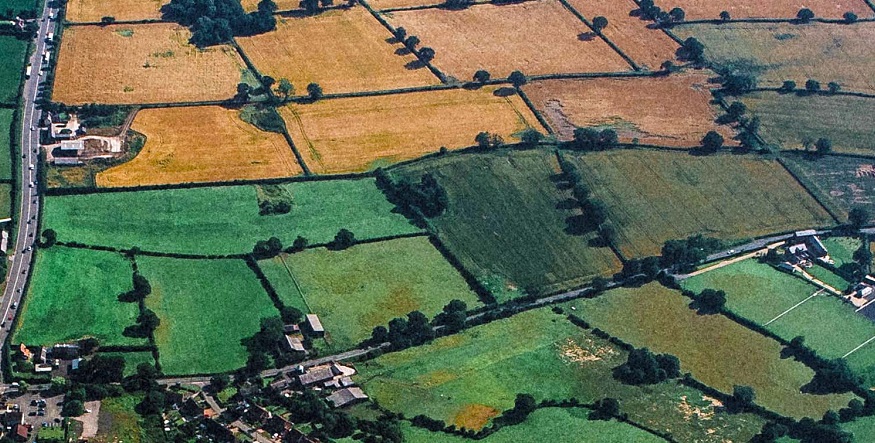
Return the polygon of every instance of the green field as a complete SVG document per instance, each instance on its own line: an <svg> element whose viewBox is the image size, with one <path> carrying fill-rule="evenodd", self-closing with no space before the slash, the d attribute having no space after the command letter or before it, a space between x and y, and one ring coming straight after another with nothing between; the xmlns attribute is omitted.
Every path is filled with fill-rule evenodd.
<svg viewBox="0 0 875 443"><path fill-rule="evenodd" d="M36 9L36 2L32 0L0 0L0 11L5 11L9 9L13 9L14 15L22 11L28 10L32 11Z"/></svg>
<svg viewBox="0 0 875 443"><path fill-rule="evenodd" d="M698 293L705 289L721 289L727 294L727 308L739 315L760 324L768 322L786 310L818 291L817 287L798 277L776 270L770 266L753 259L748 259L710 271L682 281L683 288Z"/></svg>
<svg viewBox="0 0 875 443"><path fill-rule="evenodd" d="M814 141L824 136L832 141L834 151L839 152L871 155L875 154L875 135L869 130L875 123L875 103L872 99L852 96L834 96L812 95L781 94L774 92L755 92L739 98L748 108L748 113L761 119L760 135L769 143L775 143L786 149L804 149L802 142L806 137Z"/></svg>
<svg viewBox="0 0 875 443"><path fill-rule="evenodd" d="M125 366L124 375L126 376L131 375L136 373L138 364L147 363L154 366L155 362L151 352L101 352L100 355L106 357L122 357L125 361Z"/></svg>
<svg viewBox="0 0 875 443"><path fill-rule="evenodd" d="M27 42L10 36L0 36L0 60L4 60L0 65L0 103L13 104L16 102L22 78L25 71L25 61L27 49ZM8 0L3 0L0 4L0 10L5 10L7 8L15 8L19 5L12 4L5 6Z"/></svg>
<svg viewBox="0 0 875 443"><path fill-rule="evenodd" d="M780 355L782 347L779 343L750 330L720 315L700 315L688 306L689 300L678 293L655 283L639 288L613 290L599 298L572 302L582 317L593 325L637 347L647 347L658 353L669 353L680 358L682 369L707 385L730 394L735 384L754 387L757 403L780 414L795 417L821 417L826 410L844 407L854 395L813 395L800 393L800 388L809 382L815 373L811 369L791 359L782 359Z"/></svg>
<svg viewBox="0 0 875 443"><path fill-rule="evenodd" d="M698 233L728 240L736 240L795 229L834 224L824 209L776 162L747 156L721 155L702 157L677 152L620 150L568 157L577 161L584 179L593 191L593 196L604 202L608 209L608 218L617 226L619 247L628 257L658 255L665 240L685 238Z"/></svg>
<svg viewBox="0 0 875 443"><path fill-rule="evenodd" d="M382 406L410 417L421 414L473 429L486 424L489 418L511 407L517 393L530 393L537 399L564 399L572 397L588 402L609 396L620 399L622 411L628 413L631 419L655 429L670 432L679 440L704 442L747 441L762 425L762 419L749 414L709 414L715 410L700 392L672 382L642 387L623 384L613 378L612 369L627 360L625 353L609 343L570 323L564 315L558 315L545 308L521 313L512 317L469 329L461 333L438 339L430 344L389 354L357 365L359 372L355 379L364 386L365 391ZM688 412L697 409L700 414Z"/></svg>
<svg viewBox="0 0 875 443"><path fill-rule="evenodd" d="M856 262L853 258L853 254L861 247L862 243L860 239L852 237L832 237L820 239L827 249L830 257L835 261L834 265L839 268L847 264L855 264Z"/></svg>
<svg viewBox="0 0 875 443"><path fill-rule="evenodd" d="M120 397L111 397L104 399L101 403L98 419L98 433L91 441L99 443L157 443L161 441L158 437L161 431L161 423L159 418L153 417L146 419L139 415L135 410L135 406L142 401L142 394L128 394Z"/></svg>
<svg viewBox="0 0 875 443"><path fill-rule="evenodd" d="M845 292L851 284L849 281L832 271L816 264L810 268L805 269L806 272L817 279L841 292Z"/></svg>
<svg viewBox="0 0 875 443"><path fill-rule="evenodd" d="M13 191L13 185L6 183L0 183L0 218L6 218L11 216L12 205Z"/></svg>
<svg viewBox="0 0 875 443"><path fill-rule="evenodd" d="M607 421L594 421L587 418L590 410L583 408L542 408L531 413L525 421L518 425L505 427L481 441L487 443L511 443L540 441L547 436L552 443L578 443L582 441L589 443L634 443L665 442L662 439L632 426L615 420ZM427 430L407 425L402 427L406 443L433 443L437 442L456 443L470 443L469 439L442 433L434 433ZM585 436L585 440L580 439Z"/></svg>
<svg viewBox="0 0 875 443"><path fill-rule="evenodd" d="M858 418L851 422L845 423L841 425L843 430L850 432L854 435L854 442L868 442L875 441L875 417L861 417L863 418Z"/></svg>
<svg viewBox="0 0 875 443"><path fill-rule="evenodd" d="M791 155L785 154L783 158L786 164L816 197L842 220L846 220L848 212L852 208L861 207L866 209L875 217L875 160L871 159L838 156L808 157L804 155ZM875 218L869 218L871 223Z"/></svg>
<svg viewBox="0 0 875 443"><path fill-rule="evenodd" d="M132 270L129 261L119 254L55 246L47 249L38 249L32 281L24 301L18 327L13 338L14 343L24 342L28 345L50 345L88 337L95 337L104 345L129 345L146 344L145 339L124 337L122 333L125 327L134 324L138 309L136 303L124 303L117 300L119 294L132 289Z"/></svg>
<svg viewBox="0 0 875 443"><path fill-rule="evenodd" d="M821 293L786 313L789 309L818 292L818 288L799 277L793 276L751 259L713 270L685 280L681 284L686 289L697 292L707 288L723 290L727 295L727 307L736 314L762 325L784 339L790 340L797 336L805 336L805 344L827 358L839 357L875 335L875 325L863 316L855 313L853 307L844 303L835 297ZM866 346L855 353L848 360L852 367L875 382L875 346ZM816 266L806 271L817 269L826 270Z"/></svg>
<svg viewBox="0 0 875 443"><path fill-rule="evenodd" d="M875 79L870 75L875 67L875 58L871 57L869 41L875 36L875 26L871 23L858 23L853 25L813 23L809 24L783 23L723 23L673 26L672 32L681 39L695 37L705 46L705 58L710 62L732 71L756 75L759 86L778 87L785 80L794 80L799 88L803 88L807 79L819 80L825 90L828 82L835 81L846 91L875 92Z"/></svg>
<svg viewBox="0 0 875 443"><path fill-rule="evenodd" d="M137 258L139 270L151 283L153 293L146 298L146 306L155 312L162 321L155 334L162 371L169 375L177 375L224 372L240 368L246 363L247 353L240 340L251 336L258 331L261 318L279 315L253 273L242 260L189 260L142 256Z"/></svg>
<svg viewBox="0 0 875 443"><path fill-rule="evenodd" d="M14 112L16 112L12 109L0 109L0 179L12 179L12 155L11 151L12 147L11 132L10 130L12 125Z"/></svg>
<svg viewBox="0 0 875 443"><path fill-rule="evenodd" d="M427 237L413 237L360 245L341 251L331 251L324 248L306 250L300 253L286 255L261 262L271 268L272 281L285 304L301 308L301 299L306 300L307 311L318 314L326 330L326 336L334 351L351 348L370 336L375 326L388 324L390 320L418 309L431 319L453 298L467 302L469 309L480 305L479 300L459 274L430 243Z"/></svg>
<svg viewBox="0 0 875 443"><path fill-rule="evenodd" d="M289 246L299 234L313 243L329 242L342 227L352 231L359 240L418 231L405 217L391 212L393 208L370 179L295 183L284 185L294 200L291 212L283 215L259 216L255 186L236 186L131 192L100 193L46 198L43 227L56 229L59 241L71 241L124 248L138 247L144 250L167 252L211 254L249 253L257 241L276 236Z"/></svg>
<svg viewBox="0 0 875 443"><path fill-rule="evenodd" d="M566 232L566 219L577 213L561 208L569 196L567 191L558 191L556 181L558 166L554 155L545 152L527 151L502 154L451 156L423 162L393 171L398 176L417 177L426 172L433 173L449 194L449 206L445 214L432 220L442 241L476 277L493 284L499 302L513 296L505 294L516 289L535 291L556 291L581 286L597 275L608 275L620 269L619 261L610 249L588 246L592 236L573 236Z"/></svg>

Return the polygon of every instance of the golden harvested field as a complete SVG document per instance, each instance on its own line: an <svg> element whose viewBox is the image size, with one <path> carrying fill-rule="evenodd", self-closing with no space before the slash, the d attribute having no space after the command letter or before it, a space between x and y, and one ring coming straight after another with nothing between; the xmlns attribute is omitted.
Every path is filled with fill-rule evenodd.
<svg viewBox="0 0 875 443"><path fill-rule="evenodd" d="M369 0L368 4L376 10L381 10L395 8L399 8L423 6L439 5L443 3L443 0Z"/></svg>
<svg viewBox="0 0 875 443"><path fill-rule="evenodd" d="M692 74L663 77L611 78L537 81L524 86L524 91L563 141L572 139L574 127L610 127L616 130L621 141L629 142L636 138L642 143L666 146L687 147L698 147L702 138L708 131L715 130L721 133L730 145L733 134L731 128L716 124L717 109L710 104L708 76L703 74Z"/></svg>
<svg viewBox="0 0 875 443"><path fill-rule="evenodd" d="M99 22L103 16L110 16L119 21L126 21L152 19L161 19L160 7L167 2L163 0L68 0L66 19L72 22Z"/></svg>
<svg viewBox="0 0 875 443"><path fill-rule="evenodd" d="M809 78L821 81L823 89L829 81L837 81L844 90L875 92L875 61L870 42L875 41L875 24L867 22L850 25L814 23L805 25L787 24L765 24L735 23L719 25L692 25L675 27L674 31L680 38L695 37L704 44L706 57L712 62L746 71L756 75L760 86L780 86L784 80L794 80L801 88Z"/></svg>
<svg viewBox="0 0 875 443"><path fill-rule="evenodd" d="M654 0L656 5L666 10L676 7L680 7L686 12L686 20L717 19L722 11L728 11L732 19L755 18L795 18L798 11L803 8L810 8L818 17L833 18L841 18L844 13L850 11L855 13L860 17L871 17L874 13L863 0L721 0Z"/></svg>
<svg viewBox="0 0 875 443"><path fill-rule="evenodd" d="M312 82L318 83L326 94L347 92L380 90L438 84L439 80L424 67L409 69L406 65L417 60L412 54L399 55L395 52L403 47L399 44L387 43L392 34L386 29L361 6L346 10L332 10L315 16L279 19L276 30L269 33L236 39L260 72L278 79L287 77L295 87L298 94L306 94L305 87Z"/></svg>
<svg viewBox="0 0 875 443"><path fill-rule="evenodd" d="M570 4L590 21L596 16L605 16L608 20L608 26L602 31L604 35L620 48L623 52L640 66L653 70L658 70L663 62L675 59L675 52L678 47L677 43L659 29L648 29L647 25L652 23L630 15L632 11L637 9L637 5L631 0L569 0Z"/></svg>
<svg viewBox="0 0 875 443"><path fill-rule="evenodd" d="M132 125L132 129L146 135L148 140L142 150L133 160L99 173L96 180L99 187L116 187L285 177L301 174L302 170L282 134L261 131L254 126L241 120L238 111L215 106L198 107L147 109L139 111Z"/></svg>
<svg viewBox="0 0 875 443"><path fill-rule="evenodd" d="M537 127L537 120L518 96L500 97L493 94L494 88L484 88L477 90L458 89L410 93L398 95L325 100L305 105L291 105L280 109L293 140L309 168L315 173L334 173L362 171L437 151L442 146L453 149L475 145L474 138L481 131L501 134L506 141L517 140L512 135L530 127Z"/></svg>
<svg viewBox="0 0 875 443"><path fill-rule="evenodd" d="M277 11L297 10L301 9L299 8L300 0L274 0L277 5ZM258 7L259 0L241 0L241 4L247 12L257 11Z"/></svg>
<svg viewBox="0 0 875 443"><path fill-rule="evenodd" d="M67 27L62 40L52 100L68 104L103 103L107 104L178 102L227 99L233 96L246 68L236 51L229 46L221 45L200 50L189 44L190 32L177 24L155 23L156 24Z"/></svg>
<svg viewBox="0 0 875 443"><path fill-rule="evenodd" d="M515 69L529 75L560 73L629 71L631 67L602 40L591 35L591 30L556 0L541 0L507 5L478 5L462 10L429 9L388 13L386 18L396 27L401 26L421 39L421 45L433 48L436 52L433 64L445 73L461 80L469 80L478 69L486 69L496 78L505 78Z"/></svg>

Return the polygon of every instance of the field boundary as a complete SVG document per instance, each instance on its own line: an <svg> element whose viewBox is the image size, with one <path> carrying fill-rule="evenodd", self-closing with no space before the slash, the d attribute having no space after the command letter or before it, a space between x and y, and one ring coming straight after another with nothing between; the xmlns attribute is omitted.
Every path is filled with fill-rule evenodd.
<svg viewBox="0 0 875 443"><path fill-rule="evenodd" d="M792 169L787 166L783 158L779 156L774 159L781 165L781 166L806 192L819 206L825 210L836 223L839 226L842 222L842 221L835 212L824 203L800 177L796 175Z"/></svg>
<svg viewBox="0 0 875 443"><path fill-rule="evenodd" d="M797 18L765 18L751 17L747 18L742 18L726 20L717 19L711 19L686 20L679 22L661 24L665 28L681 27L687 25L700 25L705 24L718 25L740 23L749 23L756 24L760 23L771 24L776 24L787 23L796 25L805 24ZM848 23L845 19L837 19L818 17L813 17L807 21L810 22L828 24L839 24L843 25L864 22L875 22L875 18L870 17L866 18L859 18L852 23ZM868 0L865 0L868 4Z"/></svg>
<svg viewBox="0 0 875 443"><path fill-rule="evenodd" d="M100 26L102 27L116 25L140 25L162 23L170 23L179 24L176 22L159 18L153 18L151 19L127 20L117 20L106 23L99 21L88 21L84 22L70 21L66 21L66 25L74 27L79 26Z"/></svg>
<svg viewBox="0 0 875 443"><path fill-rule="evenodd" d="M590 21L586 19L584 15L577 10L565 0L558 0L565 8L588 27L589 27L592 32L599 37L613 50L619 55L631 66L634 71L642 71L642 68L639 66L615 44L600 31L596 30Z"/></svg>
<svg viewBox="0 0 875 443"><path fill-rule="evenodd" d="M366 0L355 0L360 4L382 25L389 31L394 40L395 28L375 10L370 5ZM438 78L440 82L444 84L448 83L448 77L443 72L439 70L429 61L423 60L418 50L411 50L409 51L434 75Z"/></svg>
<svg viewBox="0 0 875 443"><path fill-rule="evenodd" d="M529 97L525 93L522 88L516 88L517 95L519 96L533 114L549 135L556 135L556 133L553 129L549 124L540 111L535 106L531 101Z"/></svg>

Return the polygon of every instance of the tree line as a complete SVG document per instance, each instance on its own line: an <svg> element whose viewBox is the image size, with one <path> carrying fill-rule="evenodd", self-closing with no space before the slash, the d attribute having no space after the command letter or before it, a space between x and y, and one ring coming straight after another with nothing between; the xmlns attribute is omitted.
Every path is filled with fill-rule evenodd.
<svg viewBox="0 0 875 443"><path fill-rule="evenodd" d="M263 33L276 29L276 20L272 13L278 8L274 0L260 0L257 11L246 13L239 0L172 0L169 4L162 6L162 18L189 27L192 33L190 42L199 47L204 47L227 42L235 36L249 36Z"/></svg>

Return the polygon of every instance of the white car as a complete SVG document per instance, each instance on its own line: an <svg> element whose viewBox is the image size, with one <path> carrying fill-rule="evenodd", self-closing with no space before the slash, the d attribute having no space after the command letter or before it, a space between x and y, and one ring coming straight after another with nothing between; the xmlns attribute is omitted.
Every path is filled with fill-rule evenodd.
<svg viewBox="0 0 875 443"><path fill-rule="evenodd" d="M30 164L28 168L30 169L28 170L34 170L34 165L32 164Z"/></svg>

